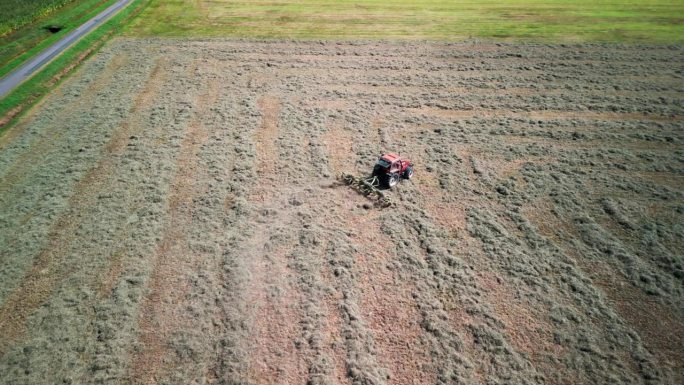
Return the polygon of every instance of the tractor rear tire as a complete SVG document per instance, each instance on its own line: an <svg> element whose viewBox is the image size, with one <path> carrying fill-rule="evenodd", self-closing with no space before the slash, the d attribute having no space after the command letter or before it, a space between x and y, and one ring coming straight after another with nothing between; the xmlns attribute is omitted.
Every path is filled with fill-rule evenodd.
<svg viewBox="0 0 684 385"><path fill-rule="evenodd" d="M389 188L396 186L399 180L399 175L395 173L388 175L387 184Z"/></svg>
<svg viewBox="0 0 684 385"><path fill-rule="evenodd" d="M414 173L412 166L408 166L404 172L403 177L406 179L411 179Z"/></svg>

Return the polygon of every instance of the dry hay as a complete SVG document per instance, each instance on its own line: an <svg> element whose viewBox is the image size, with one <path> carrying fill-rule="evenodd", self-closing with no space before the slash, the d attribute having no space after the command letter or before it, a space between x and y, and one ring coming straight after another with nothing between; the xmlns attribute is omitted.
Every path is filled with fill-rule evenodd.
<svg viewBox="0 0 684 385"><path fill-rule="evenodd" d="M570 384L587 383L665 384L682 382L684 204L681 47L501 45L418 43L189 41L118 39L109 44L12 130L0 145L0 374L6 383L265 383L352 384L471 383ZM383 193L394 204L382 210L371 209L366 198L334 180L338 174L367 175L383 150L404 153L416 162L416 176Z"/></svg>

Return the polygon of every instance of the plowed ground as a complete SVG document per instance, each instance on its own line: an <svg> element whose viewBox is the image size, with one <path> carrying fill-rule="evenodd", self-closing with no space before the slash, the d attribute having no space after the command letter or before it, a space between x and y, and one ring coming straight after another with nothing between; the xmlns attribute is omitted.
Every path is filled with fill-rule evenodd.
<svg viewBox="0 0 684 385"><path fill-rule="evenodd" d="M0 382L11 384L63 383L214 384L671 384L684 382L684 196L684 50L680 47L506 45L485 43L271 42L116 39L0 140ZM387 193L395 205L383 210L336 179L343 172L364 175L382 151L400 152L415 162L416 176Z"/></svg>

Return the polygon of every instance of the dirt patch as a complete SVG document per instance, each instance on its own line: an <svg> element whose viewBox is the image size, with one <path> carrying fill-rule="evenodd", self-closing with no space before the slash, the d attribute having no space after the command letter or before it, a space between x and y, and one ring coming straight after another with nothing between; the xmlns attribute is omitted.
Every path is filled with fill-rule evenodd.
<svg viewBox="0 0 684 385"><path fill-rule="evenodd" d="M257 153L262 155L258 163L258 171L265 176L272 175L276 169L278 160L275 141L278 135L278 121L280 109L280 102L277 98L270 96L265 96L259 99L258 104L260 110L263 115L262 122L260 129L256 131L255 142Z"/></svg>
<svg viewBox="0 0 684 385"><path fill-rule="evenodd" d="M344 172L350 172L350 160L353 155L353 135L344 129L343 123L333 119L327 124L329 125L328 130L322 139L326 146L329 157L330 166L335 175L340 175Z"/></svg>
<svg viewBox="0 0 684 385"><path fill-rule="evenodd" d="M377 212L364 215L355 208L359 203L359 199L355 199L346 205L341 218L342 222L336 224L343 228L359 229L351 240L357 249L354 255L360 299L359 305L360 315L368 324L369 329L373 333L379 364L388 369L389 377L386 384L399 384L432 383L436 377L431 358L425 348L423 338L425 332L420 325L422 318L415 300L410 294L416 289L413 283L389 269L393 258L392 249L385 247L394 243L380 229L381 223ZM334 194L335 199L344 199Z"/></svg>
<svg viewBox="0 0 684 385"><path fill-rule="evenodd" d="M250 342L250 352L249 379L256 384L289 383L302 382L306 375L308 365L302 353L295 345L302 335L301 325L304 314L299 310L302 299L297 287L290 282L294 273L288 266L289 255L295 249L296 243L286 242L278 236L279 228L292 220L290 212L279 213L279 208L272 203L283 201L283 191L277 188L279 182L278 169L286 163L279 155L276 139L278 139L281 103L277 97L267 95L257 99L257 106L261 114L261 123L253 138L255 148L258 155L257 166L257 180L250 192L253 197L251 201L261 216L252 238L244 249L254 258L251 264L253 273L248 288L248 301L254 304L255 309L253 330Z"/></svg>
<svg viewBox="0 0 684 385"><path fill-rule="evenodd" d="M543 313L543 308L537 304L526 303L515 294L515 289L511 287L506 287L502 278L487 272L480 273L481 286L487 298L486 302L492 306L497 318L503 322L509 334L511 343L519 351L525 353L540 371L548 375L564 369L559 365L550 365L540 358L543 354L561 358L566 354L564 347L554 343L553 326L549 320L549 315ZM562 383L572 383L571 378L566 378Z"/></svg>
<svg viewBox="0 0 684 385"><path fill-rule="evenodd" d="M291 274L285 264L287 258L285 252L288 248L278 250L262 250L260 260L254 264L253 287L249 288L250 293L249 300L259 305L255 315L255 319L251 353L252 358L248 377L256 384L289 383L301 382L306 376L307 363L296 347L296 342L301 334L301 323L302 315L297 310L297 306L301 301L299 293L281 280L289 278ZM259 248L255 246L254 250L258 252Z"/></svg>

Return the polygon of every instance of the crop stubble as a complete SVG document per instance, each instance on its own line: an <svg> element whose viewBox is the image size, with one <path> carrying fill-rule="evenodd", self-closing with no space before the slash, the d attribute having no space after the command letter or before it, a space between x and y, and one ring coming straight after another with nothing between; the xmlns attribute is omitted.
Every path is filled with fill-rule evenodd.
<svg viewBox="0 0 684 385"><path fill-rule="evenodd" d="M674 383L682 380L683 169L682 47L509 45L484 43L273 42L115 39L0 142L0 257L0 372L5 382L146 383L307 384L541 383ZM382 150L398 151L416 160L416 178L389 192L396 206L380 211L334 179L342 171L365 174Z"/></svg>

